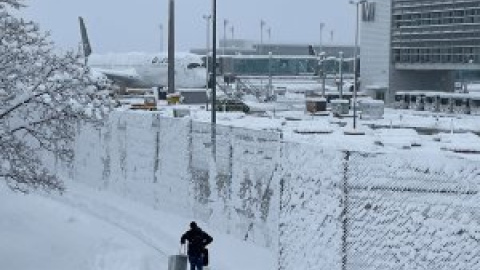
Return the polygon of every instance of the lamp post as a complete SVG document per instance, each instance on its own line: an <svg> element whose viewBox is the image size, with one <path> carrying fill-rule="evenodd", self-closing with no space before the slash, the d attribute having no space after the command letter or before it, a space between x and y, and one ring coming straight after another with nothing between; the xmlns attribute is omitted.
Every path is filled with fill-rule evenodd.
<svg viewBox="0 0 480 270"><path fill-rule="evenodd" d="M268 42L271 42L271 28L270 26L267 30L268 38Z"/></svg>
<svg viewBox="0 0 480 270"><path fill-rule="evenodd" d="M224 19L223 23L224 27L224 31L222 51L222 53L225 57L225 48L227 44L227 34L226 36L227 27L229 23L230 22L226 19Z"/></svg>
<svg viewBox="0 0 480 270"><path fill-rule="evenodd" d="M206 21L206 50L205 55L206 75L206 89L208 89L209 75L209 59L208 57L210 49L210 28L211 24L210 23L212 16L210 15L203 15L203 19L207 20ZM206 105L206 109L208 112L208 100L207 98Z"/></svg>
<svg viewBox="0 0 480 270"><path fill-rule="evenodd" d="M350 4L356 5L356 17L355 38L354 59L354 83L353 104L353 128L355 131L356 127L356 112L357 94L358 79L357 62L358 56L358 52L359 20L359 6L362 5L368 1L364 0L356 1L350 0Z"/></svg>
<svg viewBox="0 0 480 270"><path fill-rule="evenodd" d="M326 23L320 23L320 37L319 42L320 40L319 47L319 53L322 53L323 51L323 31L325 24Z"/></svg>
<svg viewBox="0 0 480 270"><path fill-rule="evenodd" d="M343 52L339 52L339 95L340 99L343 99L343 65L344 59Z"/></svg>
<svg viewBox="0 0 480 270"><path fill-rule="evenodd" d="M323 29L325 25L324 23L320 23L320 35L319 50L317 63L317 70L319 77L319 79L322 79L322 97L325 97L325 78L324 61L325 63L323 48ZM321 72L320 70L321 67Z"/></svg>
<svg viewBox="0 0 480 270"><path fill-rule="evenodd" d="M234 34L234 32L235 30L233 24L230 28L231 36L232 41L235 37Z"/></svg>
<svg viewBox="0 0 480 270"><path fill-rule="evenodd" d="M223 91L226 91L226 83L225 79L226 71L225 73L226 63L226 56L225 58L226 51L225 51L227 44L227 34L226 36L227 28L229 21L226 19L225 18L223 22L224 28L224 33L222 50L223 54L221 64L222 69L221 69L223 77Z"/></svg>
<svg viewBox="0 0 480 270"><path fill-rule="evenodd" d="M164 51L163 42L164 44L163 37L164 36L163 29L163 24L159 24L160 34L160 52L163 52Z"/></svg>
<svg viewBox="0 0 480 270"><path fill-rule="evenodd" d="M325 93L326 89L325 90L326 84L326 79L325 62L326 59L324 51L320 53L321 68L322 86L322 97L325 97Z"/></svg>
<svg viewBox="0 0 480 270"><path fill-rule="evenodd" d="M260 43L259 54L261 55L263 52L263 28L265 27L266 23L263 19L261 20L260 21Z"/></svg>
<svg viewBox="0 0 480 270"><path fill-rule="evenodd" d="M212 154L212 158L215 162L216 158L216 126L215 128L216 122L216 74L217 42L217 38L216 34L217 30L216 23L216 0L212 0L212 61L213 65L212 70L212 90L211 97L212 101L211 116L211 132Z"/></svg>
<svg viewBox="0 0 480 270"><path fill-rule="evenodd" d="M175 16L175 11L174 0L170 0L169 3L168 29L168 93L171 94L175 92Z"/></svg>

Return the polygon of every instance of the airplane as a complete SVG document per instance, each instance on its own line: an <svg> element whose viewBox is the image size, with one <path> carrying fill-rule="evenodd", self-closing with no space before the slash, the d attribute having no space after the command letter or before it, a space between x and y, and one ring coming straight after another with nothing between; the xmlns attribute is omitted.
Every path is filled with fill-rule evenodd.
<svg viewBox="0 0 480 270"><path fill-rule="evenodd" d="M83 17L79 17L81 37L85 62L90 68L92 74L97 80L101 81L107 78L117 85L124 89L129 88L151 88L156 87L163 88L168 86L168 54L152 54L136 52L126 53L112 53L101 55L92 54L92 51ZM179 88L206 88L206 68L201 56L189 53L175 53L175 85Z"/></svg>

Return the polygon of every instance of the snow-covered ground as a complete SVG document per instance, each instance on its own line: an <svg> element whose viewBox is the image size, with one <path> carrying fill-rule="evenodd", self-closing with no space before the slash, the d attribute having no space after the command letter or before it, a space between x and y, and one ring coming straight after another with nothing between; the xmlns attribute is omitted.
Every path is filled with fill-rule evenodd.
<svg viewBox="0 0 480 270"><path fill-rule="evenodd" d="M167 269L168 255L179 253L180 247L179 239L191 220L150 208L104 191L98 191L76 183L67 182L67 191L63 196L34 193L26 195L14 193L1 184L0 189L0 233L0 269L10 270L146 270ZM211 263L210 269L254 269L263 270L274 269L274 252L244 242L214 230L200 222L200 226L214 237L214 242L210 245Z"/></svg>

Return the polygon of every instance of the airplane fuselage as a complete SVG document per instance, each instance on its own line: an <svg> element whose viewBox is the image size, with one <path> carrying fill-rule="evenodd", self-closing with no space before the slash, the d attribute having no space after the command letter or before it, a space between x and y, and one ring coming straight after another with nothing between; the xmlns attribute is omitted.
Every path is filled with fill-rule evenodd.
<svg viewBox="0 0 480 270"><path fill-rule="evenodd" d="M120 86L138 88L165 87L168 85L168 58L166 55L137 53L125 53L123 54L90 55L88 64L94 73L98 74L102 74ZM179 88L198 88L205 87L206 83L206 69L200 56L186 53L176 55L175 60L175 85Z"/></svg>

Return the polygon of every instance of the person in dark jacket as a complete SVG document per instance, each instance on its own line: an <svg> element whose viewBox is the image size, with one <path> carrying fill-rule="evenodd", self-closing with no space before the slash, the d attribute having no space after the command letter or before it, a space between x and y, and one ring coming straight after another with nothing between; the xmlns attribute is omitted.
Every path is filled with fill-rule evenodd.
<svg viewBox="0 0 480 270"><path fill-rule="evenodd" d="M181 236L181 242L182 246L188 240L188 249L187 254L189 259L190 265L190 270L202 270L203 268L206 250L206 246L212 242L213 238L205 232L199 228L197 224L193 220L190 224L190 229Z"/></svg>

